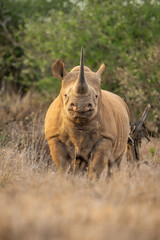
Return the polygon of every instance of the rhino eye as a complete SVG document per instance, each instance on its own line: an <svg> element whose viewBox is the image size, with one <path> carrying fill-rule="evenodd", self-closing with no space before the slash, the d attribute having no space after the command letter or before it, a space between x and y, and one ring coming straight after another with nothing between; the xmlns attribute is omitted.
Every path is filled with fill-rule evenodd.
<svg viewBox="0 0 160 240"><path fill-rule="evenodd" d="M94 96L97 98L98 98L98 95Z"/></svg>

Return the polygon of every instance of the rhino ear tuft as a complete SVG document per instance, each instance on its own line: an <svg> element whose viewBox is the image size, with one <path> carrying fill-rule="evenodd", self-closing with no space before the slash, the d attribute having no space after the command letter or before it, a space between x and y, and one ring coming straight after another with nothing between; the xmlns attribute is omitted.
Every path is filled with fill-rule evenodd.
<svg viewBox="0 0 160 240"><path fill-rule="evenodd" d="M61 59L59 60L58 60L53 64L52 71L53 75L57 78L59 78L63 79L64 77L67 73L65 69L64 68L64 64Z"/></svg>
<svg viewBox="0 0 160 240"><path fill-rule="evenodd" d="M97 72L99 75L102 75L104 72L106 68L104 63L102 62L100 67Z"/></svg>

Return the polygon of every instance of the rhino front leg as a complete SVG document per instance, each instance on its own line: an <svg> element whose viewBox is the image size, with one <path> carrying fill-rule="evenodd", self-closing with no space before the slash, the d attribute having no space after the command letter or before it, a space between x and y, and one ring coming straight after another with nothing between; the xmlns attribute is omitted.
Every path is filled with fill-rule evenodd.
<svg viewBox="0 0 160 240"><path fill-rule="evenodd" d="M107 164L108 166L108 171L110 171L110 162L113 160L111 159L112 153L112 144L111 140L107 139L101 139L95 146L93 152L93 158L90 163L89 168L88 177L91 179L96 178L100 178L100 176L102 172L106 166Z"/></svg>
<svg viewBox="0 0 160 240"><path fill-rule="evenodd" d="M48 142L50 150L50 151L53 161L55 164L57 168L60 172L64 172L68 169L69 169L71 162L67 151L66 148L65 144L62 142L57 138L53 138L48 141Z"/></svg>

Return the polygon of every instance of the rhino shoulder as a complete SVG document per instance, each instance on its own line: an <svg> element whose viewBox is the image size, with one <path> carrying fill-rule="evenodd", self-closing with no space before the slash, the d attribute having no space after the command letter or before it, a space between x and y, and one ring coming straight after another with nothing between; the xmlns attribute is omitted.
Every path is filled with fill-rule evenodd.
<svg viewBox="0 0 160 240"><path fill-rule="evenodd" d="M48 140L59 135L60 134L60 130L62 122L62 102L60 96L60 94L51 104L47 112L45 120L45 135L47 139Z"/></svg>

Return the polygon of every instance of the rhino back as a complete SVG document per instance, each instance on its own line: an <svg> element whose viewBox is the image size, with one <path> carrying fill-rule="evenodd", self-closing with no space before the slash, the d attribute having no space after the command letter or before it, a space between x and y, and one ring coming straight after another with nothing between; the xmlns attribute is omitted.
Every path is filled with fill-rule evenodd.
<svg viewBox="0 0 160 240"><path fill-rule="evenodd" d="M116 157L121 154L124 150L125 149L129 133L130 128L129 125L129 111L127 106L123 99L117 95L113 93L106 91L102 90L102 103L101 107L100 114L102 128L102 135L111 139L112 139L113 145L113 152L117 155L114 157Z"/></svg>

